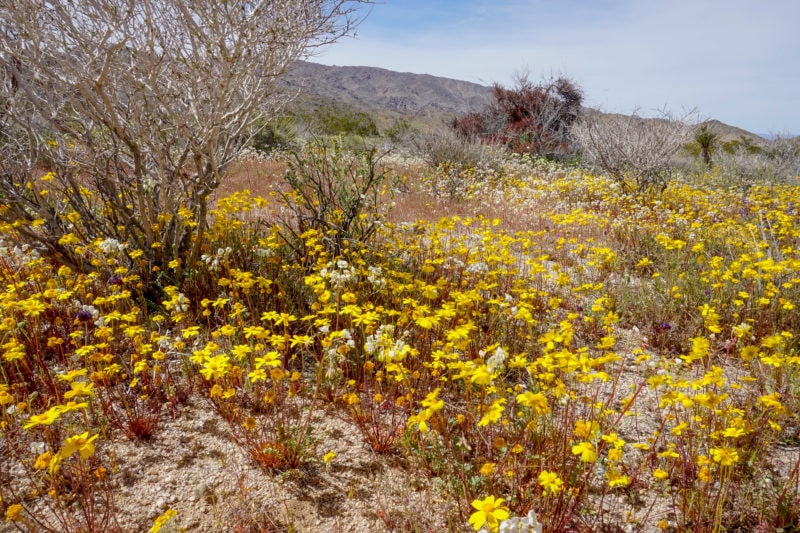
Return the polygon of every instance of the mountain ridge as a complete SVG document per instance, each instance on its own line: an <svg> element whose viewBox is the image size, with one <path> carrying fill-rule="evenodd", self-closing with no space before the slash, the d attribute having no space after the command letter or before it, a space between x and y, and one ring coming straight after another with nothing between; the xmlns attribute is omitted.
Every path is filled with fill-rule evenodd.
<svg viewBox="0 0 800 533"><path fill-rule="evenodd" d="M448 121L462 114L479 110L491 102L491 88L475 83L427 74L403 73L376 67L346 66L331 66L299 61L292 66L283 78L286 86L314 99L339 103L360 111L382 114L392 118L413 118L429 124Z"/></svg>
<svg viewBox="0 0 800 533"><path fill-rule="evenodd" d="M433 126L447 124L458 116L474 111L479 111L492 102L492 88L482 84L427 74L400 72L378 67L360 66L334 66L298 60L284 75L283 81L286 89L299 91L301 98L300 105L314 107L329 105L341 105L374 115L378 123L387 124L400 119L410 119L425 126ZM745 137L758 142L767 141L762 136L715 119L708 119L703 122L719 135L722 141L737 140Z"/></svg>

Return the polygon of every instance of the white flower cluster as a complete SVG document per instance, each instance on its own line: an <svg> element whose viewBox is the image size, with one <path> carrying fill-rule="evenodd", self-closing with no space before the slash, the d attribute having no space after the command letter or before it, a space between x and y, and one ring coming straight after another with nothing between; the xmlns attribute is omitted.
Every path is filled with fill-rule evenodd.
<svg viewBox="0 0 800 533"><path fill-rule="evenodd" d="M329 379L341 373L341 364L344 360L344 354L351 349L355 348L355 342L352 335L348 329L342 329L344 330L334 331L329 337L332 341L330 346L326 350L323 359L323 364L325 368L325 377ZM323 326L319 328L321 333L326 334L330 331L329 326ZM342 347L347 346L343 352Z"/></svg>
<svg viewBox="0 0 800 533"><path fill-rule="evenodd" d="M274 249L269 247L264 248L260 247L254 248L254 252L259 258L267 259L275 256L276 254Z"/></svg>
<svg viewBox="0 0 800 533"><path fill-rule="evenodd" d="M120 242L115 239L111 238L105 238L107 239L100 240L96 242L97 247L105 254L108 255L121 252L125 247Z"/></svg>
<svg viewBox="0 0 800 533"><path fill-rule="evenodd" d="M542 524L538 522L535 512L531 509L525 517L511 517L501 522L499 526L499 533L542 533L543 528Z"/></svg>
<svg viewBox="0 0 800 533"><path fill-rule="evenodd" d="M340 288L356 278L356 272L354 268L348 264L348 262L342 259L338 259L335 264L330 262L320 271L320 275L324 278L329 279L330 283L333 288Z"/></svg>
<svg viewBox="0 0 800 533"><path fill-rule="evenodd" d="M12 267L19 268L25 264L40 259L40 254L36 249L27 244L21 246L15 246L12 248L5 246L6 242L0 238L0 256Z"/></svg>
<svg viewBox="0 0 800 533"><path fill-rule="evenodd" d="M476 262L466 267L466 272L472 274L486 274L489 270L489 266L484 262Z"/></svg>
<svg viewBox="0 0 800 533"><path fill-rule="evenodd" d="M506 358L506 354L502 347L498 346L493 354L487 359L486 364L488 371L493 374L499 372L503 369Z"/></svg>
<svg viewBox="0 0 800 533"><path fill-rule="evenodd" d="M87 318L94 321L98 319L100 315L98 310L95 306L87 304L81 304L77 301L75 302L80 308L79 312L83 312Z"/></svg>
<svg viewBox="0 0 800 533"><path fill-rule="evenodd" d="M205 254L201 255L201 260L208 265L210 270L213 272L220 270L220 262L228 258L232 252L232 247L227 247L225 248L219 248L214 255Z"/></svg>
<svg viewBox="0 0 800 533"><path fill-rule="evenodd" d="M364 350L381 362L387 362L402 361L411 351L411 347L401 339L394 339L394 333L395 327L390 324L386 324L380 326L376 331L365 339Z"/></svg>
<svg viewBox="0 0 800 533"><path fill-rule="evenodd" d="M380 288L384 287L386 283L386 279L384 278L382 268L378 266L370 266L368 270L369 272L368 277L368 281L376 288Z"/></svg>

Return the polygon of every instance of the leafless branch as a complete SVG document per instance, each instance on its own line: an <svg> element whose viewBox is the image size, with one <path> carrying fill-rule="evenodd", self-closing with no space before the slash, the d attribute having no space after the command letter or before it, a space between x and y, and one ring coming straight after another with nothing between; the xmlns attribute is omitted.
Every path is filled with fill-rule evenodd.
<svg viewBox="0 0 800 533"><path fill-rule="evenodd" d="M40 239L50 248L61 253L58 237L69 231L90 238L115 238L145 251L156 265L180 256L189 261L199 258L209 196L217 186L226 166L236 157L260 125L288 98L277 91L276 82L292 63L352 32L359 21L357 8L368 0L173 0L20 0L0 4L0 65L3 77L0 89L0 143L3 170L0 176L0 217L8 221L42 219L47 221ZM54 194L42 195L38 176L52 170L57 179L48 186ZM68 210L81 216L70 226L58 221ZM54 205L54 198L63 198L63 204Z"/></svg>
<svg viewBox="0 0 800 533"><path fill-rule="evenodd" d="M695 112L690 110L677 118L666 109L658 110L657 118L643 118L636 109L631 116L587 112L573 127L573 135L581 147L584 156L602 171L627 188L635 187L640 190L651 188L663 189L670 180L672 158L692 137Z"/></svg>

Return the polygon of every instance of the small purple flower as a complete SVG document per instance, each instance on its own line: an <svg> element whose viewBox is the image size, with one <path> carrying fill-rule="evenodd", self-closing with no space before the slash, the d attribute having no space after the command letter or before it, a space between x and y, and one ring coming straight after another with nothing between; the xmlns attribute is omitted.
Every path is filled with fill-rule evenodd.
<svg viewBox="0 0 800 533"><path fill-rule="evenodd" d="M658 324L657 324L656 328L659 330L663 330L667 331L672 329L672 324L668 322L662 322Z"/></svg>
<svg viewBox="0 0 800 533"><path fill-rule="evenodd" d="M91 320L93 316L92 312L86 309L80 309L77 314L77 320L84 322Z"/></svg>
<svg viewBox="0 0 800 533"><path fill-rule="evenodd" d="M121 277L117 274L113 274L108 280L109 285L122 285L123 281Z"/></svg>

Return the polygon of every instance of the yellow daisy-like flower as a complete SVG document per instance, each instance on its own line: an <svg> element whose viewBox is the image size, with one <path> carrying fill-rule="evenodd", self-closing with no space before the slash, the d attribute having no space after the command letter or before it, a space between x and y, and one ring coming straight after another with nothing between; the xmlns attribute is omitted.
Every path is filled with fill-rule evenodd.
<svg viewBox="0 0 800 533"><path fill-rule="evenodd" d="M75 397L88 396L90 397L95 395L94 388L94 384L90 382L78 381L72 381L70 384L70 390L64 393L64 399L71 399Z"/></svg>
<svg viewBox="0 0 800 533"><path fill-rule="evenodd" d="M543 487L544 491L554 495L563 490L563 482L558 475L554 472L544 470L539 475L539 484Z"/></svg>
<svg viewBox="0 0 800 533"><path fill-rule="evenodd" d="M496 463L486 463L481 467L480 472L480 474L484 476L488 476L494 473L496 467Z"/></svg>
<svg viewBox="0 0 800 533"><path fill-rule="evenodd" d="M165 513L157 518L154 523L150 528L149 533L158 533L167 522L175 516L177 515L177 511L172 509L168 509Z"/></svg>
<svg viewBox="0 0 800 533"><path fill-rule="evenodd" d="M661 480L665 479L669 476L668 472L660 468L656 468L658 469L654 470L652 476L659 480Z"/></svg>
<svg viewBox="0 0 800 533"><path fill-rule="evenodd" d="M546 414L550 411L547 398L543 393L534 393L530 391L527 391L516 396L517 403L524 406L533 408L537 414Z"/></svg>
<svg viewBox="0 0 800 533"><path fill-rule="evenodd" d="M48 450L38 456L34 464L34 470L42 470L48 467L49 464L52 457L52 452Z"/></svg>
<svg viewBox="0 0 800 533"><path fill-rule="evenodd" d="M24 429L30 429L38 425L50 425L60 418L62 413L61 409L57 406L56 406L39 415L32 415L29 419L28 423L23 426Z"/></svg>
<svg viewBox="0 0 800 533"><path fill-rule="evenodd" d="M735 464L739 460L738 452L733 448L724 447L720 448L711 448L709 451L713 460L723 466L729 466Z"/></svg>
<svg viewBox="0 0 800 533"><path fill-rule="evenodd" d="M473 527L476 532L486 525L491 533L496 533L499 528L499 523L509 517L509 510L504 504L504 500L493 496L489 496L482 500L475 500L470 504L477 510L469 517L469 522Z"/></svg>
<svg viewBox="0 0 800 533"><path fill-rule="evenodd" d="M480 427L486 426L497 421L501 418L504 411L504 406L507 401L503 398L495 400L486 410L486 412L477 425Z"/></svg>
<svg viewBox="0 0 800 533"><path fill-rule="evenodd" d="M597 454L594 445L588 442L581 442L572 446L572 455L580 456L581 461L587 463L591 463L595 462L597 458Z"/></svg>
<svg viewBox="0 0 800 533"><path fill-rule="evenodd" d="M60 452L64 458L71 456L73 453L78 452L81 458L86 459L94 454L95 448L93 442L97 439L98 435L89 436L88 432L82 433L84 434L71 436L66 440Z"/></svg>
<svg viewBox="0 0 800 533"><path fill-rule="evenodd" d="M6 522L13 521L17 521L19 518L23 508L21 504L13 504L8 507L6 511L5 518Z"/></svg>

